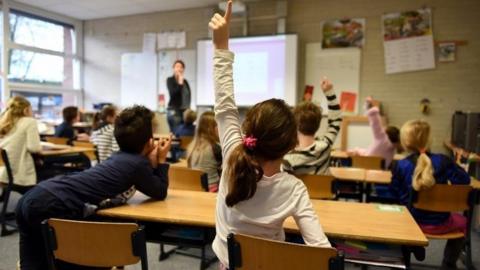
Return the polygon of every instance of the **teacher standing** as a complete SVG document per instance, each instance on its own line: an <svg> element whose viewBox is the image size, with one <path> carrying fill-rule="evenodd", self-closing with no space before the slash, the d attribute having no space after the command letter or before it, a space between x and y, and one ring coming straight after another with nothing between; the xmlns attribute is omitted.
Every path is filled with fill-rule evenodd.
<svg viewBox="0 0 480 270"><path fill-rule="evenodd" d="M191 98L191 90L187 80L184 77L185 63L181 60L176 60L173 65L174 74L167 79L167 87L169 92L170 98L168 105L168 120L171 131L174 133L178 126L183 123L183 114L186 109L190 108Z"/></svg>

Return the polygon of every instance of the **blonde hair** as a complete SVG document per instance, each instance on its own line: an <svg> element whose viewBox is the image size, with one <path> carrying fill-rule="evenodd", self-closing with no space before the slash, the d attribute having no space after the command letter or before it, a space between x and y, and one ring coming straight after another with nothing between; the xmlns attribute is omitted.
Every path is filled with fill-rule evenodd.
<svg viewBox="0 0 480 270"><path fill-rule="evenodd" d="M202 114L199 119L198 124L195 131L195 135L193 140L188 147L187 152L187 161L190 167L191 166L193 153L196 151L201 151L207 147L211 147L219 142L218 134L217 129L217 124L215 120L215 115L212 111L207 111Z"/></svg>
<svg viewBox="0 0 480 270"><path fill-rule="evenodd" d="M433 172L432 162L426 153L431 141L430 129L430 125L426 122L422 120L412 120L405 123L401 128L400 135L401 142L403 147L408 150L415 153L419 153L419 156L417 160L412 180L412 187L417 191L428 189L432 187L435 183Z"/></svg>
<svg viewBox="0 0 480 270"><path fill-rule="evenodd" d="M0 136L3 136L7 134L12 130L19 119L26 116L25 110L31 106L30 102L25 98L21 96L15 96L8 100L7 106L0 119Z"/></svg>

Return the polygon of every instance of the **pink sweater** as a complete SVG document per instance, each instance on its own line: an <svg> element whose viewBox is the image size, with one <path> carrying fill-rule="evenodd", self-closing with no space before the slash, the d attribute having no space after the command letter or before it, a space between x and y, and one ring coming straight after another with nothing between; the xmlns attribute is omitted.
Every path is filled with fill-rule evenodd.
<svg viewBox="0 0 480 270"><path fill-rule="evenodd" d="M357 148L353 151L359 155L366 156L379 156L385 158L385 165L388 169L395 153L395 148L389 139L382 125L380 116L380 112L378 107L371 107L367 112L369 123L372 129L374 139L372 144L366 149L361 149Z"/></svg>

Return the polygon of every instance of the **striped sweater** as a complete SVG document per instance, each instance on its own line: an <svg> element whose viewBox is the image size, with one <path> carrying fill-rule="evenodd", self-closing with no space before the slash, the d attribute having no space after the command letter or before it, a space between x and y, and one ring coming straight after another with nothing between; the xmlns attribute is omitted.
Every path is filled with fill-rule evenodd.
<svg viewBox="0 0 480 270"><path fill-rule="evenodd" d="M99 153L100 162L107 160L113 153L119 151L119 147L114 136L114 126L111 124L107 124L92 132L91 138L91 142L96 145Z"/></svg>
<svg viewBox="0 0 480 270"><path fill-rule="evenodd" d="M336 96L334 91L332 90L325 93L328 103L328 107L329 111L328 116L328 128L325 134L321 137L316 139L314 143L308 147L300 148L298 147L286 155L285 155L283 163L283 170L290 172L296 175L313 174L326 174L330 161L330 154L332 146L334 143L338 134L342 120L341 110Z"/></svg>

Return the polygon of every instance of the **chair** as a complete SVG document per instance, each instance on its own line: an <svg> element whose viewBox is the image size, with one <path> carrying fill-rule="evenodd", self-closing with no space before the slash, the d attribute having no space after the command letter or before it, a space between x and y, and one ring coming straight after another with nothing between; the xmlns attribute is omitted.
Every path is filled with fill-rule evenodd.
<svg viewBox="0 0 480 270"><path fill-rule="evenodd" d="M207 174L199 170L189 168L185 168L176 166L170 166L168 174L169 178L169 188L172 189L184 190L195 191L208 191L208 179Z"/></svg>
<svg viewBox="0 0 480 270"><path fill-rule="evenodd" d="M216 258L210 259L206 259L205 246L210 244L213 239L213 234L210 229L203 229L188 227L180 227L176 226L170 228L159 234L158 242L160 243L160 260L165 260L173 253L178 253L180 254L195 257L199 257L189 253L181 252L178 247L166 252L163 245L167 244L175 245L179 247L189 247L201 249L201 260L200 269L202 270L207 268ZM169 189L187 190L190 191L208 192L208 181L207 174L199 170L181 167L171 166L169 169Z"/></svg>
<svg viewBox="0 0 480 270"><path fill-rule="evenodd" d="M97 163L100 163L99 153L96 145L92 143L88 142L80 141L73 141L73 146L77 147L88 148L92 149L92 151L88 151L83 153L91 160L89 161L97 161Z"/></svg>
<svg viewBox="0 0 480 270"><path fill-rule="evenodd" d="M42 231L45 242L48 261L49 266L49 270L55 270L55 261L56 259L72 264L94 267L108 267L130 265L141 261L142 270L148 270L148 266L145 235L143 228L133 223L112 223L90 222L55 219L50 219L42 222Z"/></svg>
<svg viewBox="0 0 480 270"><path fill-rule="evenodd" d="M465 235L460 232L455 232L439 235L437 235L424 233L427 238L444 240L455 239L465 237L466 241L465 245L466 257L466 269L473 269L471 243L471 226L473 210L476 198L475 190L469 185L461 185L435 184L432 188L418 192L414 190L411 191L409 206L418 209L435 212L464 212L464 214L467 219L467 234Z"/></svg>
<svg viewBox="0 0 480 270"><path fill-rule="evenodd" d="M344 270L344 260L343 255L333 248L327 248L315 247L265 239L239 234L230 234L228 237L228 244L229 270L240 270L244 269L253 270L286 270L294 269L311 270L315 269Z"/></svg>
<svg viewBox="0 0 480 270"><path fill-rule="evenodd" d="M181 136L179 137L180 143L179 145L180 149L186 150L191 142L193 141L193 136Z"/></svg>
<svg viewBox="0 0 480 270"><path fill-rule="evenodd" d="M4 166L7 174L8 182L7 184L0 183L0 187L2 187L3 191L2 195L3 199L2 208L0 214L0 218L1 228L0 237L6 236L15 233L16 229L12 230L8 229L6 225L15 226L7 223L8 219L13 219L15 213L7 213L10 196L11 192L14 191L23 194L33 186L19 186L14 184L14 179L13 174L7 153L4 149L0 149L0 156L1 154L0 162L0 166Z"/></svg>
<svg viewBox="0 0 480 270"><path fill-rule="evenodd" d="M384 161L383 157L373 156L353 156L351 157L352 161L352 167L356 168L360 168L372 170L383 170L384 168L385 161Z"/></svg>
<svg viewBox="0 0 480 270"><path fill-rule="evenodd" d="M68 145L69 139L67 138L58 137L48 136L49 137L45 137L45 140L50 143L62 145Z"/></svg>
<svg viewBox="0 0 480 270"><path fill-rule="evenodd" d="M336 199L337 193L335 185L336 181L333 176L323 175L299 175L298 178L301 179L307 188L309 195L311 199Z"/></svg>

